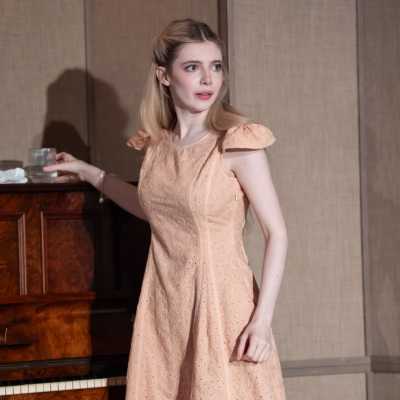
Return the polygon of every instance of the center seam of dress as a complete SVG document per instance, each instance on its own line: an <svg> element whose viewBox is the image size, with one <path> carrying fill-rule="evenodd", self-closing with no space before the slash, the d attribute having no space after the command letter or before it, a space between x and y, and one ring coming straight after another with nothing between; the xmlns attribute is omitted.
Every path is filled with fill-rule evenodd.
<svg viewBox="0 0 400 400"><path fill-rule="evenodd" d="M209 268L209 273L212 281L215 282L213 271L209 267L211 260L210 249L209 242L210 235L207 223L203 223L204 229L204 240L201 240L201 228L202 222L198 217L195 210L192 211L196 221L199 236L200 248L200 256L201 260L200 265L201 269L200 288L200 294L197 305L196 303L194 320L197 321L200 307L204 294L204 281L205 269ZM212 178L208 177L206 186L204 192L204 198L202 215L206 215L207 206L210 194ZM212 149L209 156L213 160L209 170L209 175L215 174L216 170L216 167L219 157L212 153L218 150L218 146L215 144ZM231 400L231 395L228 387L225 384L224 388L227 396L227 400ZM227 366L224 366L225 382L227 382L228 376ZM217 317L219 330L222 331L222 327L220 321L219 322L220 317ZM216 299L219 298L212 287L213 293ZM192 390L190 396L190 400L194 399ZM192 206L191 195L189 196L190 206ZM192 374L192 381L193 379L194 369L193 367ZM224 343L221 343L221 348L224 348ZM215 311L219 313L218 307Z"/></svg>

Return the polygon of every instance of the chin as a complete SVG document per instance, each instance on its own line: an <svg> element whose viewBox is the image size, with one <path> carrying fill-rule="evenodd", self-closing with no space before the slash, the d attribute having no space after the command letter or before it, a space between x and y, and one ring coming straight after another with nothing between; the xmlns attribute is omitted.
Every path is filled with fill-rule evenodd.
<svg viewBox="0 0 400 400"><path fill-rule="evenodd" d="M200 113L206 111L210 109L211 105L204 105L203 107L195 106L189 106L188 109L193 113Z"/></svg>
<svg viewBox="0 0 400 400"><path fill-rule="evenodd" d="M194 105L190 106L190 110L197 113L199 112L203 112L210 109L215 102L216 101L214 101L200 105L197 103Z"/></svg>

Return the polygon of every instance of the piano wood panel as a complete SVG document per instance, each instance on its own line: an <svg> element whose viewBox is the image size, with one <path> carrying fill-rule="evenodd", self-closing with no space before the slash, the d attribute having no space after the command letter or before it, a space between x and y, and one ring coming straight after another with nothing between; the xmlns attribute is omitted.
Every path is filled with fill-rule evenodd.
<svg viewBox="0 0 400 400"><path fill-rule="evenodd" d="M26 267L25 263L26 259L25 248L25 219L23 213L16 213L12 214L0 214L0 296L4 296L21 295L26 293Z"/></svg>
<svg viewBox="0 0 400 400"><path fill-rule="evenodd" d="M4 237L0 245L0 262L4 260L0 273L5 278L0 281L0 295L43 294L47 292L54 293L83 292L92 289L95 254L95 220L99 211L98 196L95 192L82 190L70 192L66 191L38 193L34 195L30 192L24 193L18 193L0 194L0 237ZM6 263L8 268L3 269ZM10 262L6 257L11 257ZM11 225L14 221L15 227Z"/></svg>
<svg viewBox="0 0 400 400"><path fill-rule="evenodd" d="M0 359L2 363L37 360L48 360L75 357L85 357L91 355L90 320L90 303L77 301L69 302L65 301L60 303L52 303L40 302L31 304L5 305L0 306Z"/></svg>
<svg viewBox="0 0 400 400"><path fill-rule="evenodd" d="M0 389L3 383L41 382L45 379L54 380L123 376L126 370L135 313L147 257L151 234L150 228L146 222L129 214L110 201L99 204L99 193L87 183L73 184L45 184L1 185L0 192L0 260L3 266L13 263L14 275L8 276L0 267L0 288L7 288L0 293Z"/></svg>
<svg viewBox="0 0 400 400"><path fill-rule="evenodd" d="M59 213L61 214L51 214L42 212L43 234L43 242L45 255L44 260L44 293L76 293L88 291L93 289L93 282L95 267L94 263L96 242L95 233L96 217L91 215Z"/></svg>
<svg viewBox="0 0 400 400"><path fill-rule="evenodd" d="M84 376L92 372L91 365L96 358L104 358L103 363L118 363L122 356L128 354L133 327L132 322L133 317L126 306L116 307L116 301L113 308L100 306L95 302L94 293L92 299L75 298L67 299L48 297L47 301L43 298L27 303L0 305L0 381L24 380L37 377L46 378L61 376ZM64 360L59 365L53 363L58 360Z"/></svg>

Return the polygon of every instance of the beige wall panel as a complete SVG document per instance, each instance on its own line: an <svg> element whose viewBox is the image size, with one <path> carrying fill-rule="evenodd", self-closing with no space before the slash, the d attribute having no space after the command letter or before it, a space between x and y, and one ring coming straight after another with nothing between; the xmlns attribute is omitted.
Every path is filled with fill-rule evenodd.
<svg viewBox="0 0 400 400"><path fill-rule="evenodd" d="M373 396L371 396L371 400L398 400L400 391L400 374L375 374L372 379L373 385Z"/></svg>
<svg viewBox="0 0 400 400"><path fill-rule="evenodd" d="M365 378L365 374L347 374L345 375L311 376L307 377L285 378L285 387L287 395L287 400L361 400L366 400ZM386 399L384 396L379 399Z"/></svg>
<svg viewBox="0 0 400 400"><path fill-rule="evenodd" d="M2 84L2 93L0 99L0 117L1 135L0 160L20 160L27 163L28 148L36 146L65 144L64 150L73 150L79 154L83 154L87 144L85 66L83 5L81 0L43 0L39 1L1 0L0 5L0 72Z"/></svg>
<svg viewBox="0 0 400 400"><path fill-rule="evenodd" d="M349 0L296 2L277 0L260 1L236 0L229 2L229 41L232 95L232 103L271 128L277 137L277 142L267 151L289 231L289 247L288 260L281 292L275 312L274 325L282 359L301 359L364 355L364 340L360 235L357 82L355 3ZM246 244L254 268L260 271L263 253L261 232L253 223L246 232Z"/></svg>
<svg viewBox="0 0 400 400"><path fill-rule="evenodd" d="M126 179L137 180L140 161L137 153L125 146L126 138L133 134L138 125L137 114L144 85L151 59L151 40L173 19L191 17L208 22L212 28L217 29L218 13L217 0L193 1L182 0L168 1L151 1L128 0L113 2L101 0L87 0L88 25L87 30L88 71L93 79L93 98L95 99L90 112L93 162L109 171L117 173Z"/></svg>
<svg viewBox="0 0 400 400"><path fill-rule="evenodd" d="M398 175L400 168L400 87L399 83L400 47L400 3L396 0L386 0L379 2L368 0L359 2L360 48L360 109L363 176L363 188L365 232L366 270L368 281L368 289L366 293L370 305L368 314L370 354L382 356L400 354L400 272L400 185Z"/></svg>

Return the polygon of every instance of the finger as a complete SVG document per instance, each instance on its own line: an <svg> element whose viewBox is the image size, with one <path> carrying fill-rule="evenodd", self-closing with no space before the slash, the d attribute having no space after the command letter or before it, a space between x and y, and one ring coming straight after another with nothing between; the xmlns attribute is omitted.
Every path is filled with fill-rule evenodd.
<svg viewBox="0 0 400 400"><path fill-rule="evenodd" d="M265 351L263 355L263 357L262 355L264 361L268 360L268 359L272 353L272 348L269 344L265 350Z"/></svg>
<svg viewBox="0 0 400 400"><path fill-rule="evenodd" d="M263 353L264 353L265 349L265 345L263 345L259 344L256 349L254 357L254 359L257 363L258 362L260 361Z"/></svg>
<svg viewBox="0 0 400 400"><path fill-rule="evenodd" d="M47 165L43 167L43 171L47 172L58 171L62 169L62 164L53 164L51 165Z"/></svg>
<svg viewBox="0 0 400 400"><path fill-rule="evenodd" d="M243 356L244 351L246 343L248 336L246 333L243 333L240 338L239 342L238 351L238 360L240 360Z"/></svg>
<svg viewBox="0 0 400 400"><path fill-rule="evenodd" d="M262 352L260 358L260 362L265 361L267 357L268 352L268 348L265 348Z"/></svg>
<svg viewBox="0 0 400 400"><path fill-rule="evenodd" d="M64 175L60 175L56 178L57 180L57 182L64 182L62 183L68 182L72 183L79 182L80 180L80 178L76 175L71 174L68 174ZM58 180L59 179L61 180Z"/></svg>
<svg viewBox="0 0 400 400"><path fill-rule="evenodd" d="M56 154L56 160L57 162L61 161L68 162L76 160L76 158L70 154L66 152L61 152Z"/></svg>
<svg viewBox="0 0 400 400"><path fill-rule="evenodd" d="M257 347L257 343L254 337L250 337L249 342L249 346L246 352L246 355L249 359L254 360L255 356L255 354Z"/></svg>
<svg viewBox="0 0 400 400"><path fill-rule="evenodd" d="M60 152L56 154L56 159L59 159L65 156L67 154L64 152Z"/></svg>
<svg viewBox="0 0 400 400"><path fill-rule="evenodd" d="M262 358L262 355L265 350L265 344L261 344L259 343L256 350L254 358L255 362L260 362Z"/></svg>
<svg viewBox="0 0 400 400"><path fill-rule="evenodd" d="M56 154L56 161L65 160L67 160L70 155L68 153L64 152L61 152Z"/></svg>
<svg viewBox="0 0 400 400"><path fill-rule="evenodd" d="M60 163L47 165L43 167L43 170L46 171L50 172L51 171L66 171L68 172L70 170L69 165L70 167L70 163L68 162L58 162Z"/></svg>
<svg viewBox="0 0 400 400"><path fill-rule="evenodd" d="M59 176L55 178L55 182L60 183L66 183L71 181L69 175L63 175Z"/></svg>

